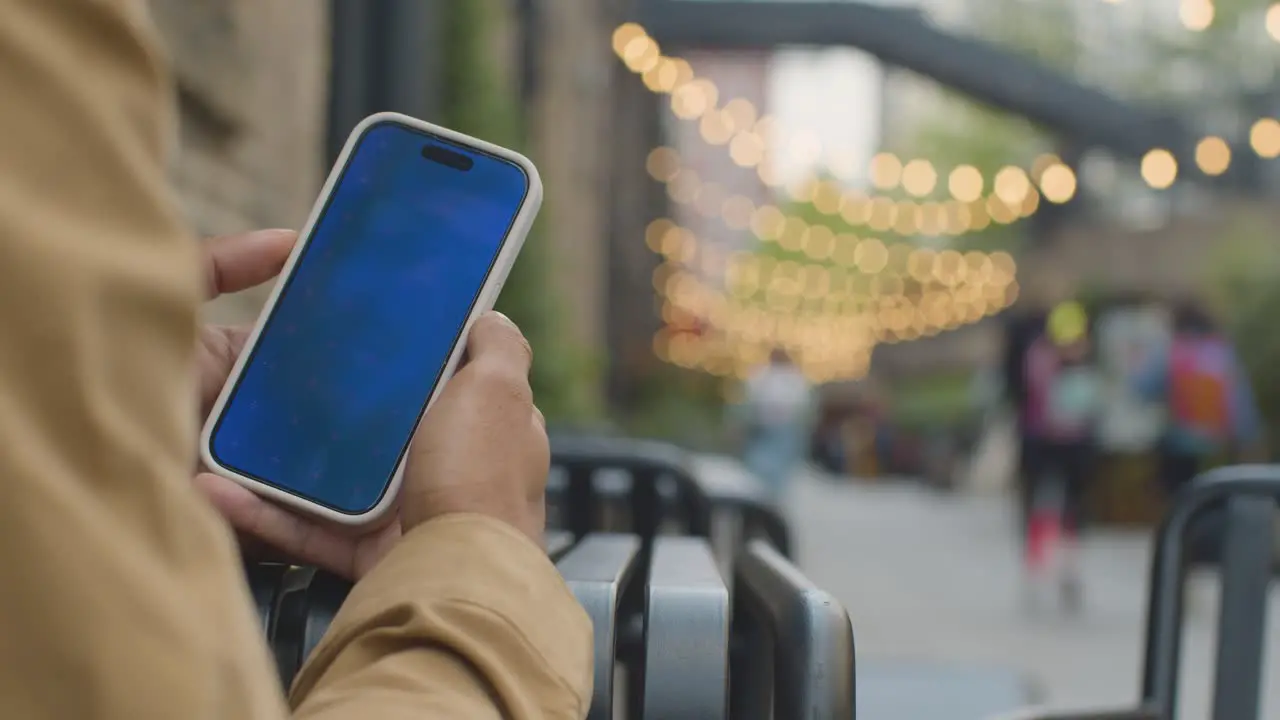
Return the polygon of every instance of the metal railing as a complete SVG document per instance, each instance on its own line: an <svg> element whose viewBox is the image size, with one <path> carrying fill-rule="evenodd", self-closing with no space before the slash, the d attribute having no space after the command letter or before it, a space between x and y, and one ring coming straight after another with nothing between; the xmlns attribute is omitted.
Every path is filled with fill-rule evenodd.
<svg viewBox="0 0 1280 720"><path fill-rule="evenodd" d="M617 655L622 599L637 569L640 544L635 536L595 534L587 536L556 563L568 586L590 617L593 625L595 663L593 693L587 720L613 720L615 662L611 662Z"/></svg>
<svg viewBox="0 0 1280 720"><path fill-rule="evenodd" d="M662 443L605 437L557 436L551 440L553 474L548 486L549 524L581 537L592 531L630 532L641 537L647 546L659 533L666 532L707 538L711 532L712 501L696 476L690 454L676 447Z"/></svg>
<svg viewBox="0 0 1280 720"><path fill-rule="evenodd" d="M1162 720L1162 716L1156 709L1110 710L1072 711L1064 710L1027 709L994 718L993 720Z"/></svg>
<svg viewBox="0 0 1280 720"><path fill-rule="evenodd" d="M1190 562L1189 541L1207 526L1206 520L1218 516L1222 533L1220 549L1216 558L1221 584L1211 717L1215 720L1260 720L1269 585L1275 568L1277 503L1280 498L1280 466L1234 466L1215 470L1199 476L1178 495L1157 533L1151 568L1146 641L1141 697L1136 709L1078 712L1023 710L1000 720L1175 720L1177 711L1184 614L1183 591Z"/></svg>
<svg viewBox="0 0 1280 720"><path fill-rule="evenodd" d="M835 598L815 586L773 546L761 540L753 540L737 562L735 621L741 628L744 640L736 656L731 686L735 719L803 718L807 720L843 720L854 717L854 643L850 618Z"/></svg>
<svg viewBox="0 0 1280 720"><path fill-rule="evenodd" d="M1216 720L1256 720L1259 716L1268 590L1275 550L1274 538L1277 501L1280 497L1280 466L1244 466L1224 467L1201 475L1179 494L1158 532L1151 573L1146 650L1142 680L1142 701L1161 710L1163 719L1176 717L1184 615L1182 590L1188 565L1187 539L1196 522L1215 512L1225 513L1225 533L1218 562L1222 582L1212 717Z"/></svg>
<svg viewBox="0 0 1280 720"><path fill-rule="evenodd" d="M588 717L595 720L655 718L661 720L774 717L779 720L853 717L853 644L848 616L833 599L813 586L785 555L790 549L786 524L743 475L708 483L689 454L668 445L612 439L554 439L553 462L567 480L548 497L558 512L544 545L595 627L595 688ZM248 569L251 586L284 683L288 684L324 634L350 589L349 583L315 569L256 566ZM714 519L743 528L732 546L718 549L733 558L729 574L721 570L710 538ZM758 707L746 693L730 693L743 687L734 674L749 673L769 694Z"/></svg>
<svg viewBox="0 0 1280 720"><path fill-rule="evenodd" d="M726 717L728 703L730 628L730 608L728 591L707 543L698 538L667 537L656 540L653 550L644 606L644 632L642 672L637 679L643 689L641 703L635 716L668 720L697 720Z"/></svg>

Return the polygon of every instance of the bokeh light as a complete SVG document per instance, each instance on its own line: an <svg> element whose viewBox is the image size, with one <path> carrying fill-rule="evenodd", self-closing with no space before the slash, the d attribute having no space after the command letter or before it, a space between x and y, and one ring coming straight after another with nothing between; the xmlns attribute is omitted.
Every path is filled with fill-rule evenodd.
<svg viewBox="0 0 1280 720"><path fill-rule="evenodd" d="M1075 195L1077 188L1077 180L1074 171L1069 167L1060 163L1048 166L1040 175L1040 188L1045 198L1054 203L1060 204L1068 202Z"/></svg>
<svg viewBox="0 0 1280 720"><path fill-rule="evenodd" d="M1150 151L1141 159L1141 174L1145 182L1154 189L1165 189L1169 187L1175 182L1178 170L1177 161L1167 149L1158 148Z"/></svg>
<svg viewBox="0 0 1280 720"><path fill-rule="evenodd" d="M1006 166L999 171L994 180L994 190L997 197L1006 204L1010 206L1020 206L1031 189L1030 181L1025 172L1019 168L1011 166Z"/></svg>
<svg viewBox="0 0 1280 720"><path fill-rule="evenodd" d="M890 153L879 153L872 157L870 164L870 174L873 185L882 190L888 190L898 186L902 179L903 165L897 156Z"/></svg>
<svg viewBox="0 0 1280 720"><path fill-rule="evenodd" d="M970 165L959 165L951 171L948 181L948 189L954 199L964 202L973 202L981 197L984 187L983 177L978 169Z"/></svg>
<svg viewBox="0 0 1280 720"><path fill-rule="evenodd" d="M1212 176L1218 176L1227 171L1231 161L1231 149L1223 138L1215 136L1207 136L1198 143L1195 152L1196 163L1205 174Z"/></svg>
<svg viewBox="0 0 1280 720"><path fill-rule="evenodd" d="M1185 28L1194 32L1200 32L1209 28L1213 23L1216 12L1211 0L1181 0L1179 8L1179 19Z"/></svg>
<svg viewBox="0 0 1280 720"><path fill-rule="evenodd" d="M1251 128L1250 142L1253 149L1261 158L1272 159L1280 156L1280 121L1269 117L1258 120Z"/></svg>
<svg viewBox="0 0 1280 720"><path fill-rule="evenodd" d="M933 190L937 181L937 174L931 163L922 159L913 159L903 167L901 175L901 184L908 193L917 197L923 197L929 195Z"/></svg>

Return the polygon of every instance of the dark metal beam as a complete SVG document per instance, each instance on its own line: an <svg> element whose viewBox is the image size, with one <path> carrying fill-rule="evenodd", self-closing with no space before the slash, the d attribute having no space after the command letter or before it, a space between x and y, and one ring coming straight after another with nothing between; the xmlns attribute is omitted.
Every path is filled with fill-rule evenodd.
<svg viewBox="0 0 1280 720"><path fill-rule="evenodd" d="M442 7L438 0L331 0L331 72L327 145L330 159L335 159L352 127L367 115L381 111L395 111L432 120L439 114L442 91Z"/></svg>
<svg viewBox="0 0 1280 720"><path fill-rule="evenodd" d="M542 44L540 26L542 15L537 0L514 0L515 11L519 28L519 55L520 59L519 78L519 91L522 111L528 112L536 95L540 78Z"/></svg>
<svg viewBox="0 0 1280 720"><path fill-rule="evenodd" d="M328 120L326 134L326 149L328 161L332 162L339 154L351 129L366 115L370 104L370 88L368 78L372 71L373 56L370 11L369 5L362 0L332 0L330 20L331 47Z"/></svg>
<svg viewBox="0 0 1280 720"><path fill-rule="evenodd" d="M375 97L376 111L395 111L426 119L438 119L443 89L444 5L437 0L376 0L372 5L381 7L379 33L383 42L378 44L380 67L377 76L371 79L377 89Z"/></svg>
<svg viewBox="0 0 1280 720"><path fill-rule="evenodd" d="M664 48L742 49L795 45L852 46L870 53L885 62L920 73L981 102L1016 114L1086 145L1104 147L1121 157L1139 158L1154 147L1164 147L1174 153L1184 176L1200 175L1194 159L1195 138L1173 115L1131 105L1042 65L1032 57L976 39L945 32L911 12L853 2L817 0L645 0L637 18Z"/></svg>

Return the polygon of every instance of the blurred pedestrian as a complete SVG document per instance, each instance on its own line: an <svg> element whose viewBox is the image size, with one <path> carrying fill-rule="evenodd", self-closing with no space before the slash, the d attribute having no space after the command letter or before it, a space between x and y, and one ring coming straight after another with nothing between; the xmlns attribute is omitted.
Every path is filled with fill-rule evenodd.
<svg viewBox="0 0 1280 720"><path fill-rule="evenodd" d="M1233 346L1206 309L1193 300L1183 300L1173 308L1173 337L1165 352L1154 359L1135 381L1140 393L1166 407L1166 425L1158 447L1158 476L1165 497L1171 499L1203 472L1224 461L1255 459L1263 454L1263 430L1252 387ZM1219 555L1224 529L1223 512L1216 510L1197 518L1188 534L1188 567L1214 562ZM1184 587L1184 605L1192 610L1207 603L1202 578L1191 575Z"/></svg>
<svg viewBox="0 0 1280 720"><path fill-rule="evenodd" d="M743 442L743 456L745 464L762 482L774 501L780 503L783 499L791 477L805 457L813 426L815 410L815 395L806 377L784 350L776 349L771 354L769 361L746 380L743 401L737 409L736 419Z"/></svg>
<svg viewBox="0 0 1280 720"><path fill-rule="evenodd" d="M1010 316L1005 329L1005 341L1001 372L1002 378L1001 389L1012 411L1012 422L1016 436L1014 471L1016 480L1018 523L1024 530L1028 527L1031 508L1030 493L1032 468L1036 467L1039 456L1038 438L1030 430L1030 400L1026 373L1027 357L1031 347L1044 333L1048 313L1042 306Z"/></svg>
<svg viewBox="0 0 1280 720"><path fill-rule="evenodd" d="M1078 543L1093 452L1093 428L1101 408L1101 379L1091 353L1087 316L1081 304L1069 302L1058 305L1049 315L1043 331L1027 350L1025 371L1027 398L1025 431L1038 448L1028 467L1026 495L1031 501L1024 534L1023 554L1028 592L1036 599L1055 583L1066 608L1077 609L1082 601L1082 580L1080 572Z"/></svg>
<svg viewBox="0 0 1280 720"><path fill-rule="evenodd" d="M1166 353L1156 358L1137 380L1141 393L1163 403L1167 409L1167 424L1160 443L1160 479L1167 495L1172 496L1216 461L1253 458L1261 454L1263 435L1260 416L1250 382L1229 339L1223 334L1210 314L1195 301L1183 301L1174 308L1173 338Z"/></svg>

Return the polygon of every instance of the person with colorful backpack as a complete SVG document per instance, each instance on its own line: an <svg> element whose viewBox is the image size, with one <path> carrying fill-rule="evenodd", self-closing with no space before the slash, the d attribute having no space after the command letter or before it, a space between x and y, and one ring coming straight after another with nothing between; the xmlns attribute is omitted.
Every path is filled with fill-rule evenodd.
<svg viewBox="0 0 1280 720"><path fill-rule="evenodd" d="M1166 494L1171 497L1215 461L1236 457L1261 445L1262 435L1261 419L1249 380L1230 341L1219 330L1209 314L1194 302L1183 302L1174 310L1174 332L1168 351L1140 380L1142 392L1150 397L1163 399L1167 409L1167 426L1161 443L1160 478Z"/></svg>

